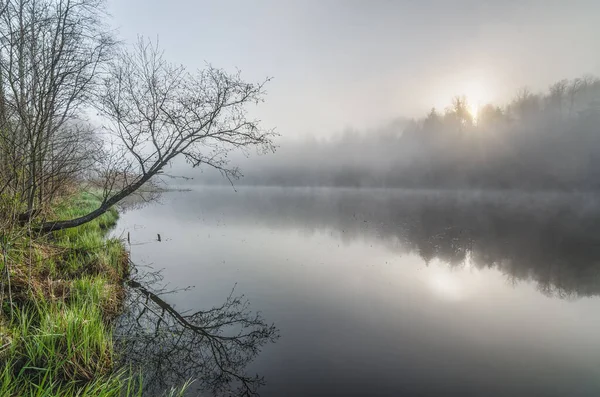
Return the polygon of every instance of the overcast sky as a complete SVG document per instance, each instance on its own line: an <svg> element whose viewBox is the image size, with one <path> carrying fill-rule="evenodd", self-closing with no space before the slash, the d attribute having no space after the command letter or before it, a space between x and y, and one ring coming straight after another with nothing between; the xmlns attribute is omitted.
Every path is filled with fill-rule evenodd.
<svg viewBox="0 0 600 397"><path fill-rule="evenodd" d="M419 116L433 106L444 108L454 94L465 94L474 102L502 102L524 85L539 91L555 80L575 77L587 73L600 75L600 0L480 1L438 1L272 0L268 1L130 0L110 0L110 12L122 38L133 42L137 35L158 37L170 60L195 68L207 62L228 69L239 68L248 80L275 77L268 87L269 94L259 113L266 126L274 126L284 136L314 135L325 136L348 127L361 128L377 126L399 116Z"/></svg>

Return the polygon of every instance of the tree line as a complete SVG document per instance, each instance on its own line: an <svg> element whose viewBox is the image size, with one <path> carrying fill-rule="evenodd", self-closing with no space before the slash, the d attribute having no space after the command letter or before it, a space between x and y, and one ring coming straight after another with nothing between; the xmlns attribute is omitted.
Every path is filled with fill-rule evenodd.
<svg viewBox="0 0 600 397"><path fill-rule="evenodd" d="M487 104L474 111L467 97L455 97L449 107L443 110L433 109L422 118L411 120L400 120L378 129L365 132L348 130L331 139L310 139L283 144L277 155L251 162L245 167L247 174L242 183L257 184L307 186L362 186L428 188L476 188L542 190L597 190L600 185L600 80L590 75L569 80L561 80L551 85L546 92L535 93L525 88L518 91L512 100L502 106Z"/></svg>
<svg viewBox="0 0 600 397"><path fill-rule="evenodd" d="M397 256L418 255L425 264L442 263L452 268L470 267L498 269L510 283L531 282L543 293L550 296L570 299L580 297L600 296L600 213L596 193L561 193L481 192L474 194L455 191L445 191L353 189L337 189L315 194L311 189L242 189L232 195L230 189L202 189L196 194L182 197L181 205L191 206L196 202L203 202L203 218L208 222L224 222L230 225L267 227L281 232L291 231L318 237L324 234L338 240L342 244L357 242L382 246Z"/></svg>

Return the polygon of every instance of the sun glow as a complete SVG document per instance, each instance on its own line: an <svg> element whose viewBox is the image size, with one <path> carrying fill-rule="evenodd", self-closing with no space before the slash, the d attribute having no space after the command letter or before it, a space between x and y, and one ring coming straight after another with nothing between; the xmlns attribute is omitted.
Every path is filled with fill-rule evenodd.
<svg viewBox="0 0 600 397"><path fill-rule="evenodd" d="M429 286L431 290L435 295L444 300L454 301L461 300L464 296L463 287L459 278L455 275L448 271L440 271L433 274L429 281Z"/></svg>
<svg viewBox="0 0 600 397"><path fill-rule="evenodd" d="M479 104L468 101L470 100L467 97L468 103L468 111L472 118L474 123L478 123L477 122L479 111Z"/></svg>
<svg viewBox="0 0 600 397"><path fill-rule="evenodd" d="M458 97L464 98L467 103L467 110L472 118L474 123L477 123L478 114L482 107L489 103L494 101L493 90L493 85L483 72L476 72L466 73L456 76L448 77L448 81L440 81L436 89L436 96L438 99L434 106L438 109L446 109L451 108L452 99Z"/></svg>

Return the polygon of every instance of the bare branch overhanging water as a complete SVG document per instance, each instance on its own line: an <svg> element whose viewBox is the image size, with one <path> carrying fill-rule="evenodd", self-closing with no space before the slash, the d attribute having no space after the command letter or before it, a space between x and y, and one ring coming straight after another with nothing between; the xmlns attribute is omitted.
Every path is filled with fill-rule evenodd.
<svg viewBox="0 0 600 397"><path fill-rule="evenodd" d="M280 332L273 324L267 323L260 313L251 310L249 301L242 295L236 295L234 288L222 304L211 309L180 313L173 305L169 304L167 295L183 291L168 289L163 285L160 272L133 267L135 275L129 280L125 313L118 320L117 337L122 353L123 363L139 368L144 374L146 395L157 395L174 386L193 380L191 387L199 392L207 391L214 395L230 395L251 396L258 395L259 388L266 382L262 376L248 374L244 368L260 353L262 347L277 340Z"/></svg>

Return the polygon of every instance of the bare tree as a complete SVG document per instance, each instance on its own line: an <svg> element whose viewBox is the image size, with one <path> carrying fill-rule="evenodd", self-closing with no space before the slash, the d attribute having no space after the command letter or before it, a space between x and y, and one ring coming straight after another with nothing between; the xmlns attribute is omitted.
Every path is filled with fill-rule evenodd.
<svg viewBox="0 0 600 397"><path fill-rule="evenodd" d="M581 78L574 78L569 84L567 90L569 97L569 117L572 116L576 100L576 98L581 91L585 88L586 81Z"/></svg>
<svg viewBox="0 0 600 397"><path fill-rule="evenodd" d="M248 106L262 101L265 93L264 84L269 80L256 84L247 83L242 80L239 72L232 74L208 65L205 69L192 73L182 66L174 65L164 60L163 55L156 45L140 38L132 51L124 51L112 61L97 101L98 112L106 119L105 132L113 138L113 153L119 153L120 166L110 164L110 180L105 180L102 204L94 211L76 219L45 222L40 229L45 232L79 226L99 216L153 178L162 174L165 166L178 156L184 157L192 167L207 166L217 169L230 180L240 176L239 168L229 164L228 153L235 149L246 150L252 146L261 151L272 151L274 147L272 141L275 134L272 130L264 130L259 127L259 121L248 117Z"/></svg>
<svg viewBox="0 0 600 397"><path fill-rule="evenodd" d="M2 0L0 4L0 127L2 144L0 155L4 171L14 196L25 202L25 218L29 219L38 208L50 199L61 181L84 168L80 161L87 158L89 153L82 155L88 139L84 139L85 119L81 116L100 80L100 68L111 56L115 43L109 30L103 23L104 0Z"/></svg>
<svg viewBox="0 0 600 397"><path fill-rule="evenodd" d="M549 91L548 100L550 109L557 112L560 117L562 117L563 110L564 104L569 88L569 84L568 80L564 79L555 83L550 86Z"/></svg>
<svg viewBox="0 0 600 397"><path fill-rule="evenodd" d="M539 96L531 92L529 88L525 87L521 87L517 92L513 100L509 106L509 112L516 116L518 120L523 121L535 116L539 113L541 108Z"/></svg>

